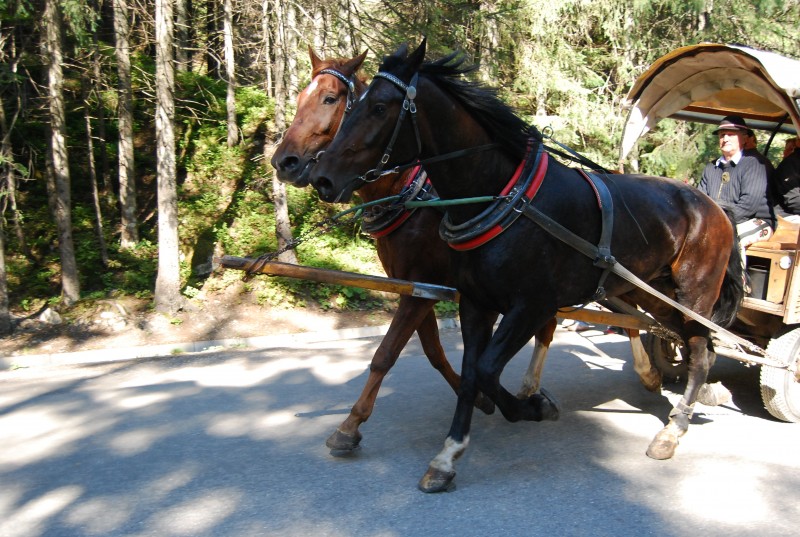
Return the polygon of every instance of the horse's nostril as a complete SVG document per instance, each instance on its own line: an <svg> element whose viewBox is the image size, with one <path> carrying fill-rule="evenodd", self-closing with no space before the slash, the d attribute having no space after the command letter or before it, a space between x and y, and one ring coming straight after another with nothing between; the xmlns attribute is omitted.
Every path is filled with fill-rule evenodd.
<svg viewBox="0 0 800 537"><path fill-rule="evenodd" d="M278 166L280 170L285 171L290 171L296 169L299 164L299 158L295 156L291 155L281 159Z"/></svg>
<svg viewBox="0 0 800 537"><path fill-rule="evenodd" d="M314 185L317 190L321 193L328 193L332 191L333 185L331 181L327 177L321 176L314 181Z"/></svg>

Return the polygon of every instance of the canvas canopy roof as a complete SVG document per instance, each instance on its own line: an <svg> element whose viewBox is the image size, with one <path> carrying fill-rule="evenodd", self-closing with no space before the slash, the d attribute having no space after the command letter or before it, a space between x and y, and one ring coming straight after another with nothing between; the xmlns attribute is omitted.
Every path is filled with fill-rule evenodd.
<svg viewBox="0 0 800 537"><path fill-rule="evenodd" d="M633 147L637 140L651 129L664 117L717 124L725 116L733 114L742 116L752 128L773 130L783 122L780 132L800 133L800 61L784 57L777 54L741 46L714 44L701 44L679 48L660 58L643 74L638 78L628 94L625 103L630 108L621 143L620 158L624 159Z"/></svg>

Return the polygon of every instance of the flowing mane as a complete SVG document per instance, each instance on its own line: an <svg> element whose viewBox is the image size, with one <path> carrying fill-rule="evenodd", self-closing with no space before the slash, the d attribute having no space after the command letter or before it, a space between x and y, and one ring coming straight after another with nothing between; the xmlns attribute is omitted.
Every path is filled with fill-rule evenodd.
<svg viewBox="0 0 800 537"><path fill-rule="evenodd" d="M534 137L540 140L541 136L537 129L523 120L513 109L499 98L497 89L478 82L467 80L463 76L477 70L479 66L467 64L465 56L459 52L455 52L439 59L422 63L419 72L449 94L467 109L468 113L477 120L488 133L491 139L500 143L513 157L522 159L525 155L529 138ZM392 55L385 57L380 69L389 70L403 61L401 57Z"/></svg>

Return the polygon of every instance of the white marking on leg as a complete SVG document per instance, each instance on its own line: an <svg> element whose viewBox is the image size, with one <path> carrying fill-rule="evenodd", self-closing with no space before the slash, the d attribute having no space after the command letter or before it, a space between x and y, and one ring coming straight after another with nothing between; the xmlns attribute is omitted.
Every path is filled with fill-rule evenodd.
<svg viewBox="0 0 800 537"><path fill-rule="evenodd" d="M541 377L548 350L548 347L542 344L537 340L535 343L533 354L527 370L523 378L522 385L517 395L518 398L528 398L539 391L541 383Z"/></svg>
<svg viewBox="0 0 800 537"><path fill-rule="evenodd" d="M454 472L454 462L463 454L467 447L469 442L469 436L465 437L464 442L457 442L448 436L445 441L444 449L434 458L430 464L430 466L444 472Z"/></svg>
<svg viewBox="0 0 800 537"><path fill-rule="evenodd" d="M652 366L648 355L642 343L639 335L637 331L634 336L632 332L630 336L630 341L634 362L634 369L640 377L649 372Z"/></svg>

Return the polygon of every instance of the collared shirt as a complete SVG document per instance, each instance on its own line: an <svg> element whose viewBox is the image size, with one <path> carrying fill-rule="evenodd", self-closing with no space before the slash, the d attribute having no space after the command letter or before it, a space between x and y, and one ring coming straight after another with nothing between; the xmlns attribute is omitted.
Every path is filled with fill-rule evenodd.
<svg viewBox="0 0 800 537"><path fill-rule="evenodd" d="M704 169L699 188L721 206L732 209L736 225L753 218L759 218L768 221L774 229L775 223L775 217L771 206L766 167L757 158L739 152L728 161L721 157L715 161L708 163Z"/></svg>
<svg viewBox="0 0 800 537"><path fill-rule="evenodd" d="M733 155L733 157L729 160L725 159L724 155L718 158L715 163L716 166L721 167L727 163L732 162L736 165L738 165L743 155L743 151L740 151Z"/></svg>

